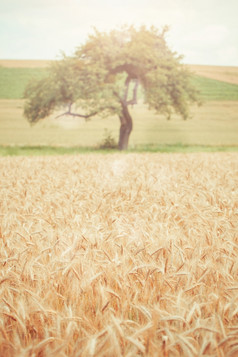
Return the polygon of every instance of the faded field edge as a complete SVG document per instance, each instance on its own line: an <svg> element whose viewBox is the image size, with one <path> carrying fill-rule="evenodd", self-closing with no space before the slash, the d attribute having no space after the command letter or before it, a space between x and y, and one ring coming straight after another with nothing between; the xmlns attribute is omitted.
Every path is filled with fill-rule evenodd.
<svg viewBox="0 0 238 357"><path fill-rule="evenodd" d="M0 145L0 156L22 156L57 155L63 155L67 154L72 155L76 154L101 153L118 153L121 152L117 149L109 148L105 149L98 147L84 147L80 146L76 147L54 146L6 146ZM228 146L219 146L197 145L188 145L177 143L179 144L151 145L139 145L134 147L129 148L125 153L141 153L145 152L158 153L176 153L209 152L238 152L238 145Z"/></svg>

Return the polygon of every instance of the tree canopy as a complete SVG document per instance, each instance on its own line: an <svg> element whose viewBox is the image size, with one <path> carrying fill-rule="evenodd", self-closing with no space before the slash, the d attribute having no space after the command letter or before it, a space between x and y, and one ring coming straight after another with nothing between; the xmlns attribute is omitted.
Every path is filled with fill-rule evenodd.
<svg viewBox="0 0 238 357"><path fill-rule="evenodd" d="M190 79L191 74L182 62L182 57L169 49L166 40L167 27L160 30L154 27L148 28L143 26L138 29L132 26L123 28L106 33L95 30L93 34L89 36L86 42L76 49L74 55L69 57L65 56L59 61L55 61L49 69L47 78L30 83L27 87L25 93L26 100L24 114L31 124L50 116L56 109L67 108L62 114L82 117L86 120L94 116L109 116L116 113L120 121L120 129L118 147L122 150L128 147L129 137L133 127L132 118L129 111L130 106L138 103L138 87L142 86L144 103L151 109L170 118L172 113L177 113L186 119L189 113L189 105L194 102L199 102L197 90L193 86Z"/></svg>

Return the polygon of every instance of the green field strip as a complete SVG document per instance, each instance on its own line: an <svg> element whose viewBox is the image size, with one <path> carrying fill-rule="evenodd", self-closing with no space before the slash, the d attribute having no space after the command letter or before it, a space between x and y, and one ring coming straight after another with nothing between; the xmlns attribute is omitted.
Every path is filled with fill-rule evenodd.
<svg viewBox="0 0 238 357"><path fill-rule="evenodd" d="M192 81L192 82L196 88L200 91L202 100L203 99L204 100L210 101L208 100L217 101L234 100L238 100L238 85L213 79L203 77L199 76L193 76Z"/></svg>
<svg viewBox="0 0 238 357"><path fill-rule="evenodd" d="M43 146L0 146L0 156L34 156L57 155L67 155L90 154L100 154L125 153L120 151L117 149L101 149L97 147L65 147ZM198 145L184 145L179 143L172 145L167 144L163 145L139 145L133 149L130 148L126 153L180 153L207 152L238 152L238 146L220 146Z"/></svg>
<svg viewBox="0 0 238 357"><path fill-rule="evenodd" d="M19 99L23 98L25 88L28 82L35 79L37 80L43 78L47 72L47 68L14 68L0 67L0 99ZM192 82L195 86L201 93L201 98L206 101L220 101L231 100L235 101L238 100L238 85L229 83L194 75L192 78Z"/></svg>
<svg viewBox="0 0 238 357"><path fill-rule="evenodd" d="M0 67L0 99L19 99L23 98L25 88L28 82L35 79L36 80L43 78L46 75L47 71L45 68L10 68Z"/></svg>

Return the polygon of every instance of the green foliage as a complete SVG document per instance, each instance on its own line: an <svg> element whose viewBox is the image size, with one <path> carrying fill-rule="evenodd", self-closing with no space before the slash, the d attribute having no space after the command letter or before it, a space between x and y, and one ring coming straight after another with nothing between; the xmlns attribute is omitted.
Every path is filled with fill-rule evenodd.
<svg viewBox="0 0 238 357"><path fill-rule="evenodd" d="M102 116L111 112L111 107L105 106L105 102L104 98L107 88L105 88L102 80L100 71L95 68L92 68L82 61L78 61L77 59L68 57L69 58L63 57L61 61L54 62L49 69L48 76L38 81L30 82L26 88L24 95L27 99L24 110L24 114L30 123L34 123L50 115L56 110L62 108L67 108L66 114L84 117L86 119L98 113L102 114ZM84 112L81 114L75 114L71 112L71 108L75 103ZM114 106L112 110L116 110L116 102Z"/></svg>
<svg viewBox="0 0 238 357"><path fill-rule="evenodd" d="M161 31L153 27L149 29L142 27L138 29L131 27L125 27L120 30L116 30L106 33L96 31L88 39L84 45L80 46L71 58L64 56L62 60L52 66L48 78L29 86L26 91L26 97L28 101L26 105L25 114L30 122L35 122L47 116L55 109L62 105L71 107L76 102L80 108L84 110L84 115L89 117L95 113L103 113L107 115L112 113L121 115L122 111L121 104L127 105L136 103L136 92L134 88L133 99L128 99L128 88L131 82L136 80L143 87L145 100L149 107L170 117L172 110L186 118L188 114L188 103L197 101L197 92L189 79L191 74L180 62L182 58L168 48L165 37L167 27Z"/></svg>
<svg viewBox="0 0 238 357"><path fill-rule="evenodd" d="M126 79L132 80L137 79L144 89L144 99L150 108L155 110L168 116L174 111L185 118L188 116L188 103L197 101L197 91L190 80L190 73L185 66L180 63L181 57L169 49L167 45L165 36L167 28L161 31L153 27L148 29L144 26L137 30L133 27L127 27L121 30L115 30L108 33L101 33L96 30L95 34L90 36L86 44L80 48L76 53L79 59L82 59L94 67L98 66L106 70L105 83L111 83L114 87L112 92L122 99L125 96L126 84L119 86L118 75L123 73Z"/></svg>
<svg viewBox="0 0 238 357"><path fill-rule="evenodd" d="M148 29L144 26L137 28L131 26L105 33L95 30L94 34L90 35L87 41L76 50L74 56L70 57L63 56L62 60L54 63L49 70L49 76L37 82L29 84L25 92L26 101L24 113L30 123L34 123L52 114L54 110L64 107L68 108L64 114L82 117L86 119L96 115L106 117L116 113L119 117L121 126L118 145L120 149L127 149L129 137L133 126L129 106L137 104L139 85L143 90L144 102L157 113L161 113L170 118L172 113L177 113L185 119L188 117L190 103L198 102L198 92L190 80L191 75L187 68L181 62L181 57L168 48L166 40L167 27L160 31L154 27ZM80 109L80 113L73 113L72 108L76 106ZM107 145L111 144L110 140L107 140Z"/></svg>
<svg viewBox="0 0 238 357"><path fill-rule="evenodd" d="M39 80L45 76L46 72L45 68L10 68L0 67L0 98L5 99L17 99L23 97L25 88L27 84L30 80L35 80L35 81Z"/></svg>
<svg viewBox="0 0 238 357"><path fill-rule="evenodd" d="M31 99L26 102L24 110L24 114L28 119L30 123L34 123L41 119L42 119L50 115L54 110L56 106L57 100L56 89L55 91L54 83L50 80L41 79L37 83L33 82L29 83L25 92L25 96Z"/></svg>

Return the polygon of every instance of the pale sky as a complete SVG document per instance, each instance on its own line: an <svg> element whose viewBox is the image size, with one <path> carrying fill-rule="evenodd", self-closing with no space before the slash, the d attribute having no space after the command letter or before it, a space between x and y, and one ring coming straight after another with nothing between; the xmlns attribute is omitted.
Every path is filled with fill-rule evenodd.
<svg viewBox="0 0 238 357"><path fill-rule="evenodd" d="M132 25L153 25L159 28L168 24L170 28L167 38L170 48L185 56L183 62L191 64L202 64L238 66L238 0L232 0L0 0L0 59L58 59L62 50L69 56L73 53L76 47L83 43L86 39L88 34L93 33L93 26L102 31L107 31L125 24Z"/></svg>

